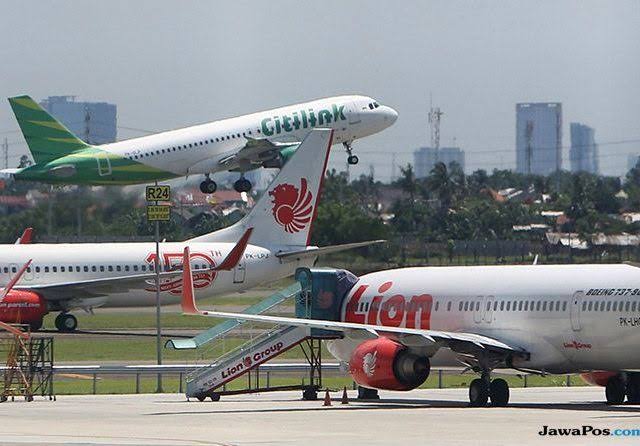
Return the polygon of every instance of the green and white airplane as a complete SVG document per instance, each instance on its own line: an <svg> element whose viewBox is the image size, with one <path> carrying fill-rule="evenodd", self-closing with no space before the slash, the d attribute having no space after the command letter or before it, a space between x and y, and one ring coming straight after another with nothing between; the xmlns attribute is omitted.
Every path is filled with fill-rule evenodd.
<svg viewBox="0 0 640 446"><path fill-rule="evenodd" d="M120 185L145 183L198 174L206 176L199 188L205 193L212 193L218 188L209 175L222 171L239 172L240 178L233 186L239 192L251 190L252 185L244 176L245 172L261 167L281 168L312 128L329 128L334 130L334 143L342 143L347 151L349 164L356 164L359 158L352 153L351 145L354 140L382 131L397 121L397 112L369 97L355 95L332 97L150 135L97 146L86 143L71 132L30 97L25 95L8 98L34 160L35 164L24 168L6 169L1 172L12 174L16 180L35 181L55 184Z"/></svg>

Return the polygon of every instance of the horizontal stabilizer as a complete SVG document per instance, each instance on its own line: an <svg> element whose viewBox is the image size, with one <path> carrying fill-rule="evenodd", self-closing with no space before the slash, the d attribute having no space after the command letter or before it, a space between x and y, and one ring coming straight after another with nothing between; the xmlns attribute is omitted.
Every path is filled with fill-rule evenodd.
<svg viewBox="0 0 640 446"><path fill-rule="evenodd" d="M276 257L283 259L299 259L303 258L329 254L352 249L384 243L387 240L372 240L374 241L369 241L343 244L320 247L310 246L305 249L290 251L277 252Z"/></svg>

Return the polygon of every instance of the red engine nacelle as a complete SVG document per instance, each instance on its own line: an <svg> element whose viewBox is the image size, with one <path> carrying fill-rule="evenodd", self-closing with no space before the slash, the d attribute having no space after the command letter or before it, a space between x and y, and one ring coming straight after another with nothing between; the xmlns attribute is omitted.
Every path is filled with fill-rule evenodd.
<svg viewBox="0 0 640 446"><path fill-rule="evenodd" d="M421 385L428 378L430 370L430 362L426 356L420 356L410 352L408 348L390 339L382 337L377 339L366 341L361 344L353 351L349 364L349 370L355 382L365 387L388 390L411 390Z"/></svg>
<svg viewBox="0 0 640 446"><path fill-rule="evenodd" d="M591 385L595 385L599 386L606 387L607 383L611 377L618 375L618 372L602 371L593 371L595 372L582 373L580 376L585 382Z"/></svg>
<svg viewBox="0 0 640 446"><path fill-rule="evenodd" d="M39 295L31 291L11 290L0 303L0 321L7 323L20 323L30 325L32 330L37 330L42 326L43 318L48 312L46 301Z"/></svg>

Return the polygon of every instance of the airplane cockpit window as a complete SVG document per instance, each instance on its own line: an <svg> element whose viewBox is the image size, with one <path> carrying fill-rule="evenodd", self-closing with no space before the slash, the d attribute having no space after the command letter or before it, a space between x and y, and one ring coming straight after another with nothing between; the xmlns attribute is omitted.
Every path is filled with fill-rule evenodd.
<svg viewBox="0 0 640 446"><path fill-rule="evenodd" d="M380 105L376 102L373 103L374 108L378 108L379 106Z"/></svg>
<svg viewBox="0 0 640 446"><path fill-rule="evenodd" d="M369 103L368 105L369 109L373 110L374 106L373 107L373 103Z"/></svg>

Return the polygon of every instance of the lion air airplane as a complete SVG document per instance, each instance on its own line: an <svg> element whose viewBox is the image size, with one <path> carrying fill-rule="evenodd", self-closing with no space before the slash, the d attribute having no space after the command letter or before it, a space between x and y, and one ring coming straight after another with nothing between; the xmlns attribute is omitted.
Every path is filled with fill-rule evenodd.
<svg viewBox="0 0 640 446"><path fill-rule="evenodd" d="M160 244L161 304L179 303L182 280L179 272L171 271L181 267L183 247L191 247L190 261L198 296L202 297L243 290L291 275L301 265L312 265L318 255L366 245L375 242L366 242L318 248L309 245L311 227L316 215L320 191L332 140L332 130L316 129L309 133L292 158L283 168L246 217L230 227L182 242ZM155 306L155 243L89 243L84 244L16 244L0 246L0 283L5 285L5 296L0 305L0 321L29 323L35 330L41 326L43 316L49 311L60 311L55 325L61 331L73 331L77 326L77 320L69 311L75 309L90 310L97 307Z"/></svg>
<svg viewBox="0 0 640 446"><path fill-rule="evenodd" d="M332 97L146 136L98 146L91 145L76 136L28 96L11 97L9 101L36 164L28 167L1 171L13 175L15 179L60 184L117 185L145 183L192 175L205 175L205 180L199 185L202 193L214 193L217 186L209 175L223 171L239 172L241 178L233 184L236 192L249 191L253 185L243 176L245 172L261 167L280 168L290 157L307 134L314 128L328 128L334 130L333 144L341 143L346 147L349 164L356 164L359 158L351 153L353 140L380 132L394 123L399 115L391 108L380 104L370 97L352 95Z"/></svg>
<svg viewBox="0 0 640 446"><path fill-rule="evenodd" d="M504 378L490 379L493 371L551 374L581 373L588 382L606 386L606 400L612 404L622 403L626 397L630 403L640 404L640 267L628 264L606 265L555 265L432 267L398 269L376 272L358 278L345 270L336 270L340 285L330 290L325 281L317 281L319 312L326 315L330 308L336 308L331 317L311 319L240 314L197 310L192 296L184 289L183 309L185 313L328 330L339 333L343 338L327 342L329 351L346 366L356 383L368 389L411 390L425 382L432 366L460 366L481 376L470 383L469 394L471 406L483 406L490 400L494 406L507 405L509 398L509 388ZM305 304L313 308L314 300Z"/></svg>

